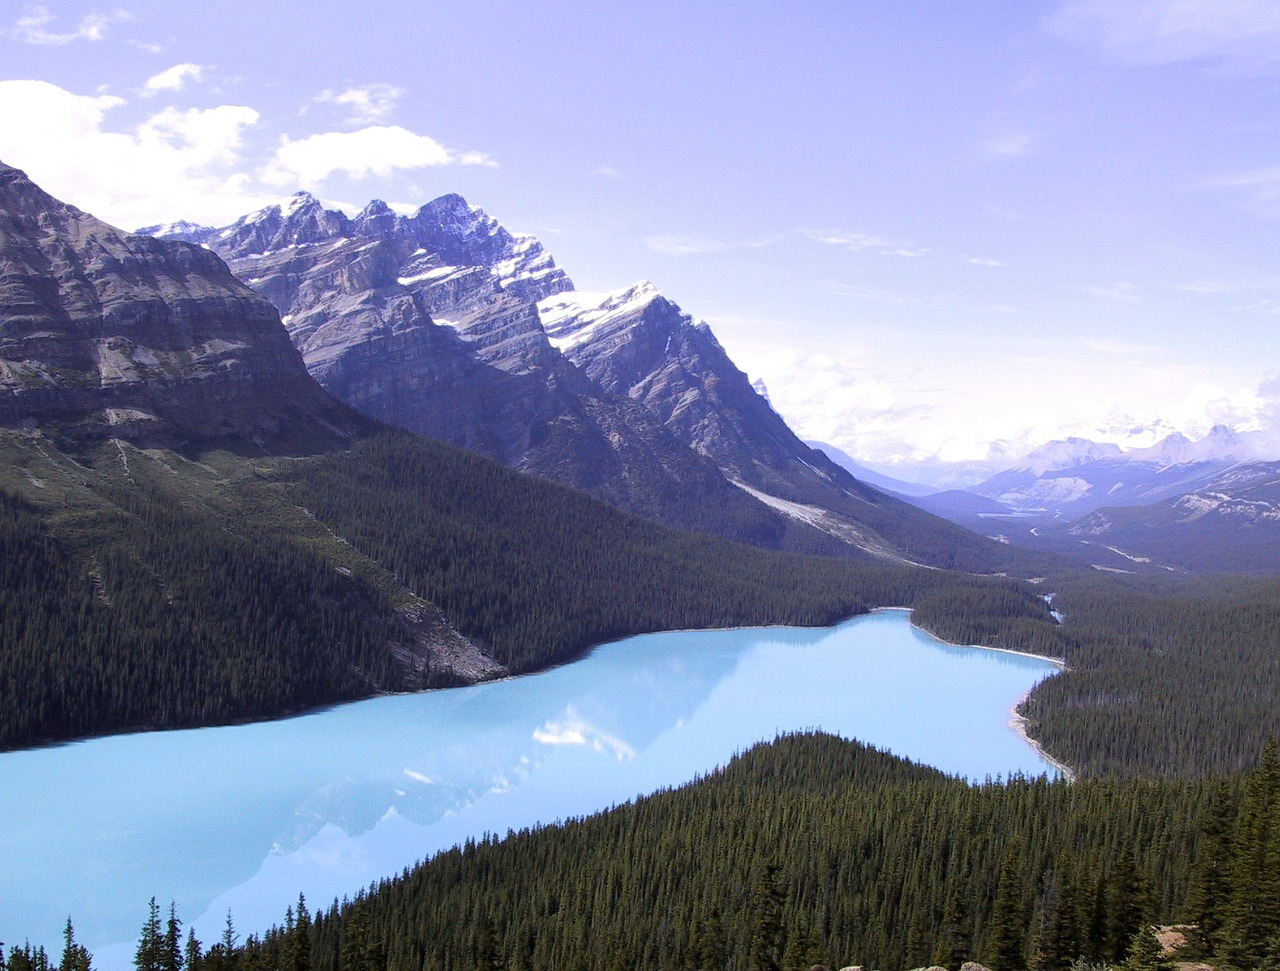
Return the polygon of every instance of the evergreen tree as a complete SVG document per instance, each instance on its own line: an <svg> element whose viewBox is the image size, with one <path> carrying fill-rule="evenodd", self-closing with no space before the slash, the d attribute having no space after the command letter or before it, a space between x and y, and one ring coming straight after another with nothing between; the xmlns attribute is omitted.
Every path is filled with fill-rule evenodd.
<svg viewBox="0 0 1280 971"><path fill-rule="evenodd" d="M1150 924L1140 928L1134 935L1127 949L1127 955L1120 967L1121 971L1174 971L1175 965L1165 954L1156 936L1155 929Z"/></svg>
<svg viewBox="0 0 1280 971"><path fill-rule="evenodd" d="M181 921L177 918L175 902L171 901L162 944L161 967L162 971L184 971L185 957L183 951L183 941L181 933Z"/></svg>
<svg viewBox="0 0 1280 971"><path fill-rule="evenodd" d="M1033 971L1066 971L1079 958L1081 947L1079 921L1072 887L1063 885L1056 872L1052 871L1045 875L1043 882L1041 914L1033 941Z"/></svg>
<svg viewBox="0 0 1280 971"><path fill-rule="evenodd" d="M780 866L771 862L763 865L752 901L752 920L750 950L750 966L753 971L782 971L782 959L784 948L783 897L779 880Z"/></svg>
<svg viewBox="0 0 1280 971"><path fill-rule="evenodd" d="M142 928L135 955L134 964L137 971L164 971L164 939L159 908L155 896L149 900L149 912L148 917Z"/></svg>
<svg viewBox="0 0 1280 971"><path fill-rule="evenodd" d="M1126 846L1118 860L1108 885L1107 894L1108 915L1106 959L1115 963L1124 960L1132 941L1147 925L1149 919L1150 895L1146 882L1140 874L1131 848Z"/></svg>
<svg viewBox="0 0 1280 971"><path fill-rule="evenodd" d="M1229 889L1223 911L1219 952L1235 967L1253 967L1261 962L1272 939L1280 935L1280 758L1273 743L1268 742L1260 766L1248 779L1243 802L1233 839Z"/></svg>
<svg viewBox="0 0 1280 971"><path fill-rule="evenodd" d="M202 971L203 965L203 955L201 943L195 935L192 927L188 933L184 951L184 961L187 971Z"/></svg>
<svg viewBox="0 0 1280 971"><path fill-rule="evenodd" d="M1019 870L1018 852L1016 846L1006 854L1001 869L991 916L992 927L989 937L989 964L994 971L1026 971L1025 941L1026 929L1026 895L1022 892Z"/></svg>
<svg viewBox="0 0 1280 971"><path fill-rule="evenodd" d="M87 949L75 941L74 931L70 917L68 917L64 932L64 948L58 971L90 971L91 958Z"/></svg>
<svg viewBox="0 0 1280 971"><path fill-rule="evenodd" d="M300 892L297 904L296 914L291 931L287 936L287 956L288 964L287 971L311 971L311 938L312 926L311 917L304 897Z"/></svg>

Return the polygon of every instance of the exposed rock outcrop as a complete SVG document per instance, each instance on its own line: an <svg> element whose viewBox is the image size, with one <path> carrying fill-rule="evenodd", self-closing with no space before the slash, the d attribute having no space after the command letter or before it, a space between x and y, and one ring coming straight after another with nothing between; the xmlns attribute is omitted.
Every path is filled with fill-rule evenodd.
<svg viewBox="0 0 1280 971"><path fill-rule="evenodd" d="M520 470L556 479L653 519L769 546L983 568L993 563L992 545L863 484L822 454L802 443L729 357L705 323L697 323L647 282L614 294L580 294L535 238L511 233L457 195L442 196L406 217L375 201L352 219L302 193L219 230L151 227L204 243L228 261L235 273L277 307L310 372L331 392L366 415L488 455Z"/></svg>
<svg viewBox="0 0 1280 971"><path fill-rule="evenodd" d="M48 195L17 169L0 164L0 424L33 428L57 428L60 434L87 439L109 436L174 444L200 439L314 435L341 436L364 424L311 380L273 307L234 277L219 258L198 246L127 234Z"/></svg>

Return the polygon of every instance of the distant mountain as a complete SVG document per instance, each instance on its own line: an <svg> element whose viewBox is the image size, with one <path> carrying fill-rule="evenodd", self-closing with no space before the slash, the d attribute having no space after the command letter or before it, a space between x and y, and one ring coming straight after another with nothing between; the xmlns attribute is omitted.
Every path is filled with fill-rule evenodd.
<svg viewBox="0 0 1280 971"><path fill-rule="evenodd" d="M1042 473L1070 468L1091 462L1119 457L1124 454L1118 445L1107 443L1100 443L1076 437L1050 441L1032 451L1020 462L1018 467Z"/></svg>
<svg viewBox="0 0 1280 971"><path fill-rule="evenodd" d="M1064 552L1075 552L1088 558L1105 560L1123 568L1144 567L1187 571L1262 572L1271 573L1280 570L1280 462L1240 464L1218 474L1194 491L1147 505L1099 509L1075 521L1041 529L1041 540ZM1115 564L1108 553L1127 561Z"/></svg>
<svg viewBox="0 0 1280 971"><path fill-rule="evenodd" d="M1115 446L1100 446L1080 440L1073 447L1044 449L1033 461L998 474L966 490L998 502L1022 514L1032 514L1051 519L1073 519L1105 506L1145 505L1196 491L1221 473L1240 463L1247 452L1230 430L1220 426L1200 442L1192 443L1176 432L1151 448L1121 453ZM1050 443L1056 446L1070 443Z"/></svg>
<svg viewBox="0 0 1280 971"><path fill-rule="evenodd" d="M535 238L515 235L456 195L441 197L406 217L375 201L352 219L302 193L220 229L182 227L177 235L204 244L226 259L236 274L276 306L313 376L341 399L371 417L484 453L514 468L555 479L656 520L770 547L986 569L1007 555L990 544L865 485L821 454L805 446L729 358L711 332L646 283L608 294L580 294Z"/></svg>
<svg viewBox="0 0 1280 971"><path fill-rule="evenodd" d="M830 444L813 440L806 440L805 444L821 452L838 465L860 480L886 492L905 497L918 497L930 495L940 491L933 487L896 478L879 472L855 460L842 450Z"/></svg>

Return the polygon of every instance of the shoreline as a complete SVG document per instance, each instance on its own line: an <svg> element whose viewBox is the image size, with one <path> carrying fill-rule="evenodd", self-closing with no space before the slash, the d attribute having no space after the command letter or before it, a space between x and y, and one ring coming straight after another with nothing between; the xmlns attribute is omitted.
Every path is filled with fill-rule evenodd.
<svg viewBox="0 0 1280 971"><path fill-rule="evenodd" d="M1012 729L1045 761L1054 767L1065 777L1068 782L1074 783L1077 777L1075 771L1068 765L1058 760L1046 752L1044 748L1039 741L1029 736L1026 730L1029 723L1027 718L1019 712L1019 708L1027 699L1032 692L1028 691L1009 711L1010 717L1007 724Z"/></svg>
<svg viewBox="0 0 1280 971"><path fill-rule="evenodd" d="M1041 743L1028 734L1029 720L1018 711L1035 689L1034 687L1023 694L1010 708L1007 724L1039 757L1052 766L1070 782L1074 782L1078 776L1072 767L1049 754ZM973 644L957 644L944 640L926 628L911 621L912 626L948 646L1000 652L1039 660L1056 665L1059 674L1068 670L1063 659L1005 648ZM913 611L909 607L882 607L873 609L871 613L895 611L904 611L910 615Z"/></svg>

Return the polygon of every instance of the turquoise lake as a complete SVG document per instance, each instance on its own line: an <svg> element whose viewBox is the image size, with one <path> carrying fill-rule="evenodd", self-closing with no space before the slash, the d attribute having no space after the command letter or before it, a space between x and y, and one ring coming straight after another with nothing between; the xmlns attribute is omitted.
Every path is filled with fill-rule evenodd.
<svg viewBox="0 0 1280 971"><path fill-rule="evenodd" d="M0 941L44 943L56 962L67 915L101 971L129 968L151 896L167 911L169 900L206 945L218 940L229 909L241 936L283 920L285 908L303 891L313 911L464 839L590 813L696 777L779 732L821 728L978 781L998 775L1056 773L1010 726L1012 706L1041 679L1059 670L1053 662L1009 653L945 645L910 626L906 611L882 611L827 629L775 628L647 634L600 647L580 661L537 675L460 689L374 699L280 721L211 729L117 736L0 755Z"/></svg>

